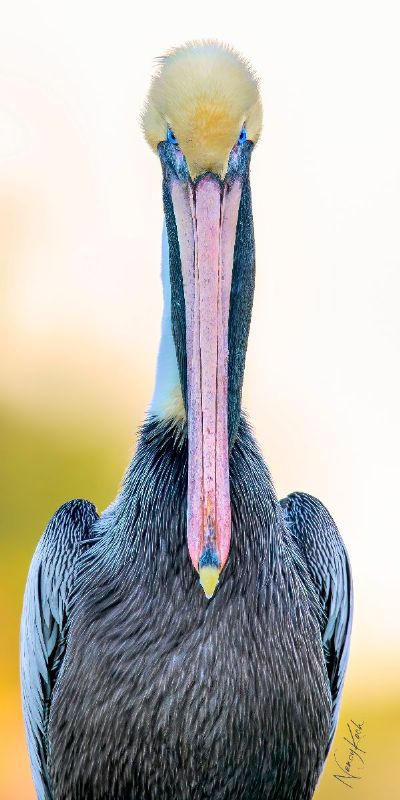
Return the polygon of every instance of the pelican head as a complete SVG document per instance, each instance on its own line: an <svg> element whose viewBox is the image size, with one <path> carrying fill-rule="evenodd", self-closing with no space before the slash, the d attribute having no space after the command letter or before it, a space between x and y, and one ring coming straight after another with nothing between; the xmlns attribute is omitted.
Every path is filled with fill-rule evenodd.
<svg viewBox="0 0 400 800"><path fill-rule="evenodd" d="M161 60L159 70L152 82L142 119L145 138L161 160L163 175L163 201L168 239L171 300L171 324L180 376L180 388L188 424L188 500L187 533L189 553L206 596L212 597L229 554L231 534L231 516L229 474L229 453L236 436L240 417L242 382L254 287L254 245L249 178L249 167L252 150L261 131L262 111L257 82L251 68L235 50L215 42L193 42L171 51Z"/></svg>

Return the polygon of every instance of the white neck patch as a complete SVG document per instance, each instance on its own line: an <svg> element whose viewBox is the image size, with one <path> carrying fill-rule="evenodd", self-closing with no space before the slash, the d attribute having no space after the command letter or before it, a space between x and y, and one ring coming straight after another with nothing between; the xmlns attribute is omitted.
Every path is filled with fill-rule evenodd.
<svg viewBox="0 0 400 800"><path fill-rule="evenodd" d="M169 248L166 227L164 220L162 239L161 280L162 278L164 304L162 317L161 336L157 362L155 386L152 399L149 409L149 414L164 419L175 419L184 420L186 415L182 395L175 346L173 338L171 320L171 297L169 263Z"/></svg>

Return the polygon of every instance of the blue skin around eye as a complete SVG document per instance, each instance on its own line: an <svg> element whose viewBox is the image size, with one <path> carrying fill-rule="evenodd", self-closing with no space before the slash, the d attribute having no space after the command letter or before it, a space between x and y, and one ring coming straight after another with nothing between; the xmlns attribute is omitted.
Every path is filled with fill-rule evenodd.
<svg viewBox="0 0 400 800"><path fill-rule="evenodd" d="M178 144L177 140L173 132L170 128L168 128L167 133L167 140L168 142L173 144L176 145Z"/></svg>
<svg viewBox="0 0 400 800"><path fill-rule="evenodd" d="M243 127L241 130L238 140L239 145L240 144L243 144L247 139L247 133L246 128Z"/></svg>

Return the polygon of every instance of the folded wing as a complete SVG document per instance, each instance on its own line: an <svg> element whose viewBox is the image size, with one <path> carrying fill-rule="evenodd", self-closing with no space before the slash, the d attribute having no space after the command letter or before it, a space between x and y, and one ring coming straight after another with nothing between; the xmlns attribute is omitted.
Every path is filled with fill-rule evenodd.
<svg viewBox="0 0 400 800"><path fill-rule="evenodd" d="M25 592L21 624L20 663L23 709L27 741L36 792L39 800L52 800L47 764L48 749L47 732L53 689L63 661L67 641L69 600L73 586L78 558L91 541L91 529L98 516L92 503L82 500L73 500L61 507L51 519L39 542L30 566Z"/></svg>
<svg viewBox="0 0 400 800"><path fill-rule="evenodd" d="M293 493L281 501L286 526L303 554L323 611L323 620L321 633L326 664L332 695L332 713L330 734L326 752L328 753L336 729L345 674L348 661L353 609L353 597L351 573L349 561L344 545L334 521L322 503L310 495L303 493Z"/></svg>

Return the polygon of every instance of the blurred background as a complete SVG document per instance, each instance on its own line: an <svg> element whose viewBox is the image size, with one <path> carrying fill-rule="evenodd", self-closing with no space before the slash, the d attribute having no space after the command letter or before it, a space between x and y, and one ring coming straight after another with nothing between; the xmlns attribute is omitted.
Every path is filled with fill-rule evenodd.
<svg viewBox="0 0 400 800"><path fill-rule="evenodd" d="M252 177L257 255L257 286L246 373L244 400L280 497L295 489L306 490L324 500L340 527L352 561L355 589L355 620L350 665L336 741L317 793L318 800L347 797L349 789L336 781L334 758L349 755L344 738L349 720L365 723L365 765L351 792L359 798L395 798L399 787L400 651L398 570L400 552L398 515L400 423L399 338L400 207L399 14L396 2L265 2L263 7L233 2L150 4L16 0L0 6L0 290L1 557L0 800L34 800L23 734L18 677L18 631L24 583L34 547L50 516L65 499L87 497L101 510L113 499L135 445L136 431L151 396L161 319L160 250L162 215L159 163L143 141L138 120L156 55L189 38L216 37L235 45L249 58L261 77L265 116L263 136L253 156Z"/></svg>

